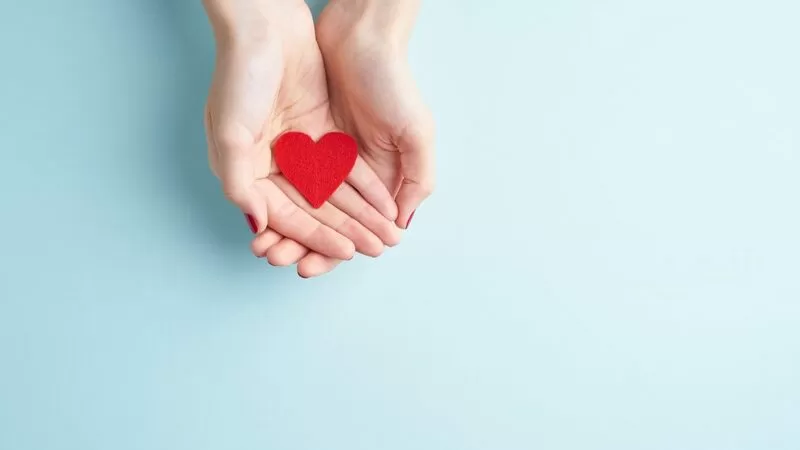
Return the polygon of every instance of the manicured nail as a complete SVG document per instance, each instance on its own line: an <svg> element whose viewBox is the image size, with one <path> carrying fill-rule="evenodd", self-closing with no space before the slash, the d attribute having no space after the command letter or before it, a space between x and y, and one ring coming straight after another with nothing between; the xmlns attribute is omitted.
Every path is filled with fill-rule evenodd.
<svg viewBox="0 0 800 450"><path fill-rule="evenodd" d="M255 234L256 233L258 229L256 221L253 216L249 215L250 214L245 214L246 219L250 229L253 234Z"/></svg>
<svg viewBox="0 0 800 450"><path fill-rule="evenodd" d="M409 227L412 220L416 211L417 210L414 210L409 217L405 228L407 229Z"/></svg>

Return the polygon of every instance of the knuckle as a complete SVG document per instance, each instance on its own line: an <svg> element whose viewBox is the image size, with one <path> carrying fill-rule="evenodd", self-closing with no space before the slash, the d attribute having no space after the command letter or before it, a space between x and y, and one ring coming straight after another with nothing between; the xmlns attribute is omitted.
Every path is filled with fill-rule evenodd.
<svg viewBox="0 0 800 450"><path fill-rule="evenodd" d="M282 221L287 222L291 222L295 217L301 211L299 207L289 200L284 198L284 201L279 202L276 206L274 212L271 212L273 216Z"/></svg>
<svg viewBox="0 0 800 450"><path fill-rule="evenodd" d="M365 224L376 221L380 220L380 215L372 206L365 202L362 206L355 211L355 214L352 214L352 218L360 223Z"/></svg>
<svg viewBox="0 0 800 450"><path fill-rule="evenodd" d="M328 234L326 228L321 224L317 223L311 226L303 238L307 241L312 242L324 242L332 237Z"/></svg>
<svg viewBox="0 0 800 450"><path fill-rule="evenodd" d="M421 194L426 197L430 195L434 192L435 188L435 180L424 180L418 184L418 189Z"/></svg>
<svg viewBox="0 0 800 450"><path fill-rule="evenodd" d="M248 194L247 195L248 190L246 186L236 180L228 179L224 179L222 182L222 187L225 197L234 203L239 204L243 203L247 200Z"/></svg>
<svg viewBox="0 0 800 450"><path fill-rule="evenodd" d="M353 219L349 217L343 217L341 221L336 225L332 227L335 232L343 236L353 236L359 234L361 230L357 222Z"/></svg>

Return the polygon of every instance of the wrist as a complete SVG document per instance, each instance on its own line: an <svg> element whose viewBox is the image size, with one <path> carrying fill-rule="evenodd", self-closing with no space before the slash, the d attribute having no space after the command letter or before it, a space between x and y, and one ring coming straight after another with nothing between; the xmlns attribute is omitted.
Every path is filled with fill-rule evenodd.
<svg viewBox="0 0 800 450"><path fill-rule="evenodd" d="M418 11L420 0L331 0L323 11L319 22L322 26L322 34L323 40L334 40L338 41L352 39L371 42L376 45L396 47L404 47L408 42Z"/></svg>
<svg viewBox="0 0 800 450"><path fill-rule="evenodd" d="M309 14L304 0L250 0L242 1L220 0L202 0L217 42L221 44L239 46L272 39L281 34L281 25L292 21L288 19L299 14Z"/></svg>

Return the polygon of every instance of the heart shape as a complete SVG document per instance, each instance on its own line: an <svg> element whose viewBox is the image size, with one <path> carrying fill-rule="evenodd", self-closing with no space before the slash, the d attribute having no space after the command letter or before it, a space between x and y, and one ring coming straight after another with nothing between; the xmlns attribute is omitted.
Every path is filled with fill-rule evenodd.
<svg viewBox="0 0 800 450"><path fill-rule="evenodd" d="M326 134L316 142L307 134L300 132L285 132L273 143L273 157L278 167L286 178L303 196L315 208L319 208L324 204L347 177L354 166L358 155L356 140L347 134L340 132L330 132Z"/></svg>

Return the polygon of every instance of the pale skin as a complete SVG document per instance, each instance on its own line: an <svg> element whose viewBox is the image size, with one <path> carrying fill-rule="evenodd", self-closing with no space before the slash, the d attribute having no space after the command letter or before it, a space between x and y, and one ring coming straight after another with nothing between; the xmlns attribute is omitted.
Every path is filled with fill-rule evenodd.
<svg viewBox="0 0 800 450"><path fill-rule="evenodd" d="M217 39L217 61L206 113L210 167L220 179L227 197L253 219L256 235L252 244L253 253L275 265L297 264L298 274L308 278L326 273L355 252L377 257L386 245L396 245L417 207L433 189L433 121L410 75L405 52L418 7L416 0L334 0L328 4L315 28L309 9L301 0L205 0L205 5ZM350 176L325 205L314 210L281 175L271 159L270 145L277 136L290 129L302 131L316 138L331 130L341 129L358 139L360 156Z"/></svg>

